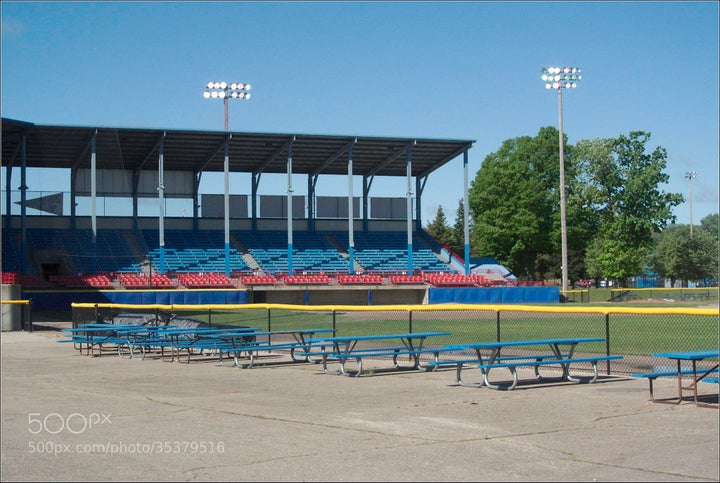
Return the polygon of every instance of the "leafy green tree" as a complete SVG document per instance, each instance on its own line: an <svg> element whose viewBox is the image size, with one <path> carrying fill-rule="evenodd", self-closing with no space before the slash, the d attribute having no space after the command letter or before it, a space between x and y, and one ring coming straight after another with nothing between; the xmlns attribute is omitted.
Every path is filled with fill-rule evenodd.
<svg viewBox="0 0 720 483"><path fill-rule="evenodd" d="M582 140L576 145L574 151L575 165L578 170L578 185L583 190L579 195L587 206L597 214L598 232L590 246L585 260L589 273L596 277L609 277L622 282L628 277L642 272L653 244L653 234L663 230L669 222L674 222L673 208L684 201L682 194L666 193L659 188L660 183L668 183L669 177L665 172L667 154L665 148L659 147L647 154L646 147L651 135L642 131L634 131L613 139Z"/></svg>
<svg viewBox="0 0 720 483"><path fill-rule="evenodd" d="M700 267L697 279L709 279L708 282L713 281L717 282L719 275L719 241L720 237L719 228L719 215L716 213L707 216L701 220L701 224L696 231L697 236L692 237L698 242L699 251L698 258L698 266Z"/></svg>
<svg viewBox="0 0 720 483"><path fill-rule="evenodd" d="M452 237L452 232L449 226L443 209L441 205L439 205L435 218L431 223L426 226L425 231L441 244L448 245Z"/></svg>
<svg viewBox="0 0 720 483"><path fill-rule="evenodd" d="M719 213L708 215L701 220L700 225L700 229L708 231L712 235L716 238L718 238L719 230Z"/></svg>
<svg viewBox="0 0 720 483"><path fill-rule="evenodd" d="M717 266L718 258L717 215L710 215L707 225L698 227L691 237L689 225L672 225L658 235L656 248L652 258L652 266L661 277L669 279L674 286L675 280L681 280L685 286L688 281L694 281L710 279L716 279L718 272ZM711 224L713 216L715 220L715 225Z"/></svg>
<svg viewBox="0 0 720 483"><path fill-rule="evenodd" d="M532 279L537 278L536 263L540 254L555 253L559 245L558 132L554 127L542 127L536 137L524 136L506 140L497 152L489 154L484 160L469 190L469 208L473 220L472 241L475 252L494 257L514 273Z"/></svg>
<svg viewBox="0 0 720 483"><path fill-rule="evenodd" d="M465 243L464 232L464 205L462 197L458 203L458 207L456 211L456 215L455 222L452 228L450 242L448 245L455 253L464 258ZM469 220L469 227L472 231L472 217Z"/></svg>

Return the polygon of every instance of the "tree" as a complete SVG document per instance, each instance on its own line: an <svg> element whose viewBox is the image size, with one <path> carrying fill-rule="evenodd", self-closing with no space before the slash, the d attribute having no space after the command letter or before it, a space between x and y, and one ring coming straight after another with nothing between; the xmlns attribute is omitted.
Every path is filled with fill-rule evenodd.
<svg viewBox="0 0 720 483"><path fill-rule="evenodd" d="M719 226L720 222L718 213L708 215L701 220L700 225L700 229L708 232L716 238L718 238L719 230Z"/></svg>
<svg viewBox="0 0 720 483"><path fill-rule="evenodd" d="M536 264L539 254L556 253L559 245L559 195L558 131L552 127L543 127L536 137L524 136L504 141L498 152L489 154L484 160L469 189L469 208L474 223L471 237L475 252L494 257L514 273L533 279L537 277Z"/></svg>
<svg viewBox="0 0 720 483"><path fill-rule="evenodd" d="M691 238L689 225L674 225L669 227L658 236L655 251L652 258L652 266L661 277L670 279L672 286L677 279L683 281L685 286L690 281L717 279L718 272L717 268L718 258L717 215L709 215L707 225L698 227ZM712 217L715 217L715 225L713 226Z"/></svg>
<svg viewBox="0 0 720 483"><path fill-rule="evenodd" d="M464 258L465 243L464 226L464 205L462 197L458 202L458 206L456 213L455 223L451 229L450 243L447 244L454 252ZM472 228L472 218L470 218L469 223L470 231Z"/></svg>
<svg viewBox="0 0 720 483"><path fill-rule="evenodd" d="M699 268L697 280L704 279L706 283L717 283L719 276L719 241L720 237L719 228L719 215L716 213L707 216L701 220L701 223L696 232L697 236L692 237L698 242L698 264Z"/></svg>
<svg viewBox="0 0 720 483"><path fill-rule="evenodd" d="M682 194L666 193L658 188L659 184L668 182L669 178L665 172L667 154L664 148L658 147L650 153L646 153L646 146L652 134L634 130L627 136L621 135L617 138L583 140L576 145L574 152L581 198L598 216L598 232L588 251L585 262L592 275L614 278L621 282L628 277L642 272L653 243L653 234L662 231L668 223L675 220L672 209L684 201Z"/></svg>
<svg viewBox="0 0 720 483"><path fill-rule="evenodd" d="M438 241L440 243L448 246L452 236L451 230L448 225L442 206L439 204L435 218L431 223L426 226L425 231Z"/></svg>

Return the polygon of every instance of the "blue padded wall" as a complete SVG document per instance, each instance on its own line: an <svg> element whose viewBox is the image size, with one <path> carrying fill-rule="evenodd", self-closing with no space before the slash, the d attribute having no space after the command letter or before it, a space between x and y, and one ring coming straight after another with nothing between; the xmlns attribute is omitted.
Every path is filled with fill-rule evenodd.
<svg viewBox="0 0 720 483"><path fill-rule="evenodd" d="M552 287L501 287L479 288L428 288L428 300L430 304L451 303L484 304L552 303L559 303L560 287L554 286Z"/></svg>

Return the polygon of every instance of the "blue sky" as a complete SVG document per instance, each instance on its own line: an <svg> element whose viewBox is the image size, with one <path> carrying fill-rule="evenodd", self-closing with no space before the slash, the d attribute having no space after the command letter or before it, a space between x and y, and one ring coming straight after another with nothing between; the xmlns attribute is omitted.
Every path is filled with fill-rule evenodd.
<svg viewBox="0 0 720 483"><path fill-rule="evenodd" d="M2 116L42 124L217 130L224 129L222 102L201 97L207 81L250 82L252 99L230 104L230 131L467 139L477 141L469 153L471 180L488 154L496 151L505 139L536 134L542 126L558 126L557 94L544 88L539 69L552 65L582 67L584 76L578 87L563 94L563 126L570 142L642 131L652 132L651 147L662 146L667 149L669 184L662 189L683 194L687 201L674 210L679 223L690 223L688 171L698 172L692 186L693 223L718 210L718 2L705 2L36 2L2 1ZM441 204L451 225L462 193L462 160L461 156L429 177L423 196L423 224L431 220ZM69 180L48 176L27 179L31 191L69 190ZM405 180L376 180L370 196L404 196ZM347 184L319 179L317 195L346 196ZM205 176L200 191L222 193L221 180ZM282 182L274 183L263 177L260 193L280 195ZM232 194L249 194L249 180L233 177ZM297 194L305 194L305 177L293 181Z"/></svg>

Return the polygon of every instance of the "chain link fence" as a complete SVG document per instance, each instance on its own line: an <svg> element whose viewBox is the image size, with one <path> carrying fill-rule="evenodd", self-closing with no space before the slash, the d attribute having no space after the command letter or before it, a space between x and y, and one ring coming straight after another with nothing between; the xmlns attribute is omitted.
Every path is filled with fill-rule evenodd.
<svg viewBox="0 0 720 483"><path fill-rule="evenodd" d="M603 341L582 345L583 354L623 355L623 360L607 362L604 372L608 374L624 375L658 369L658 360L650 354L661 352L713 349L718 347L719 315L717 308L666 308L534 306L487 306L451 304L441 306L427 305L379 306L293 306L274 304L173 306L100 304L73 304L73 325L99 322L125 324L200 326L235 326L254 327L264 331L279 331L291 329L332 329L337 336L435 331L447 331L452 335L432 341L437 346L477 342L585 337L602 337ZM531 349L518 350L514 355L532 355ZM447 359L463 354L443 354Z"/></svg>
<svg viewBox="0 0 720 483"><path fill-rule="evenodd" d="M611 299L612 302L652 302L656 301L665 303L686 302L718 303L718 299L720 291L719 287L706 287L702 288L636 288L610 289Z"/></svg>

